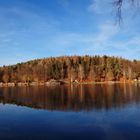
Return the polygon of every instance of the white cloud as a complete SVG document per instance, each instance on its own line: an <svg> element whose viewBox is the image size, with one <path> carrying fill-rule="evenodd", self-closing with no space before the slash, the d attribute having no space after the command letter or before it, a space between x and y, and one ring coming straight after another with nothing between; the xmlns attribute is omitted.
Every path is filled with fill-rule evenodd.
<svg viewBox="0 0 140 140"><path fill-rule="evenodd" d="M92 42L94 45L95 43L97 47L107 43L109 40L110 42L110 39L118 33L118 29L117 26L112 25L114 24L108 23L104 23L106 24L102 24L99 28L100 30L98 34L93 38Z"/></svg>
<svg viewBox="0 0 140 140"><path fill-rule="evenodd" d="M66 45L76 42L87 43L92 44L96 44L97 46L101 46L97 44L100 43L98 44L103 43L104 43L108 42L111 38L117 34L119 29L118 28L118 27L109 22L105 22L107 23L102 24L97 28L99 28L99 32L97 33L90 34L86 34L70 33L58 35L57 36L55 40L55 42L59 42L61 44Z"/></svg>
<svg viewBox="0 0 140 140"><path fill-rule="evenodd" d="M113 7L111 6L112 2L111 4L112 1L108 0L93 0L93 2L89 5L88 10L89 11L93 12L97 14L101 14L110 13L112 10L113 9L109 7Z"/></svg>
<svg viewBox="0 0 140 140"><path fill-rule="evenodd" d="M90 54L92 55L97 54L102 55L106 54L107 55L122 56L122 57L134 59L136 54L138 54L139 51L140 53L140 39L138 38L139 34L139 33L132 34L132 35L126 38L125 37L128 33L129 35L129 28L126 32L125 30L125 35L123 35L123 31L117 26L110 22L106 22L104 23L99 25L98 27L98 31L94 33L91 34L87 33L88 34L80 33L82 34L74 33L70 33L58 35L54 37L53 43L58 44L56 45L62 48L60 49L66 49L72 52L75 52L75 54L83 55L84 54Z"/></svg>

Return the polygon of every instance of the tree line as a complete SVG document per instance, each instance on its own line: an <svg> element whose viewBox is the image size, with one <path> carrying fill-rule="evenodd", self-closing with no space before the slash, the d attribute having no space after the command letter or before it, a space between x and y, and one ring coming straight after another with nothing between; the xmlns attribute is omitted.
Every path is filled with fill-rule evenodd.
<svg viewBox="0 0 140 140"><path fill-rule="evenodd" d="M23 63L19 63L15 65L10 66L6 66L0 67L0 82L8 83L9 82L15 82L13 83L22 82L45 82L51 79L61 80L65 80L71 82L75 81L76 80L80 82L87 81L115 81L128 80L139 79L140 77L140 61L134 60L132 61L124 59L119 57L99 56L91 56L85 55L87 56L72 56L54 57L42 59L38 59L30 61Z"/></svg>

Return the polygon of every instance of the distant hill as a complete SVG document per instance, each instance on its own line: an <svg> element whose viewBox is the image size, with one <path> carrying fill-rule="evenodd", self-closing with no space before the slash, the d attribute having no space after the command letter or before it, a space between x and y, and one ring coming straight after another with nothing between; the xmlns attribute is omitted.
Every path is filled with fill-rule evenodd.
<svg viewBox="0 0 140 140"><path fill-rule="evenodd" d="M140 61L134 60L132 61L117 57L102 56L89 56L85 55L87 56L70 56L54 57L29 61L25 63L20 63L15 65L9 66L5 66L0 68L0 82L5 82L3 83L12 82L45 82L51 79L61 80L65 80L70 82L77 81L81 82L86 81L118 81L125 80L140 79Z"/></svg>

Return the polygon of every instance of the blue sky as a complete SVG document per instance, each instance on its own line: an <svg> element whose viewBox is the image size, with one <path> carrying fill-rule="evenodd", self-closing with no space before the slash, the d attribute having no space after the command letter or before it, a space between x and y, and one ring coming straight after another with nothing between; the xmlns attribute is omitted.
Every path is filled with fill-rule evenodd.
<svg viewBox="0 0 140 140"><path fill-rule="evenodd" d="M52 56L71 55L110 55L119 56L130 59L140 59L140 20L139 9L135 7L135 9L127 4L124 5L123 10L123 22L120 27L115 24L115 9L111 4L112 0L0 0L0 66L4 65L15 64L19 62L27 61L32 59L48 57Z"/></svg>

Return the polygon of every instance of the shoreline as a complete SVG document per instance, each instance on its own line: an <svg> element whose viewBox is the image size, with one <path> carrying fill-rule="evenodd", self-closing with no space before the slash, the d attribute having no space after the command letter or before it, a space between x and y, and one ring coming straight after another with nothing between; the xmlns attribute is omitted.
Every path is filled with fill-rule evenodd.
<svg viewBox="0 0 140 140"><path fill-rule="evenodd" d="M93 81L89 82L71 82L65 81L61 82L63 81L59 81L43 82L39 82L23 83L22 82L16 83L12 82L6 83L1 82L0 85L0 87L15 87L30 86L51 86L49 87L53 86L68 85L68 84L71 85L89 85L104 84L109 84L107 85L116 84L135 84L133 83L138 84L140 83L140 81L132 81L128 80L130 81L109 81L97 82Z"/></svg>

